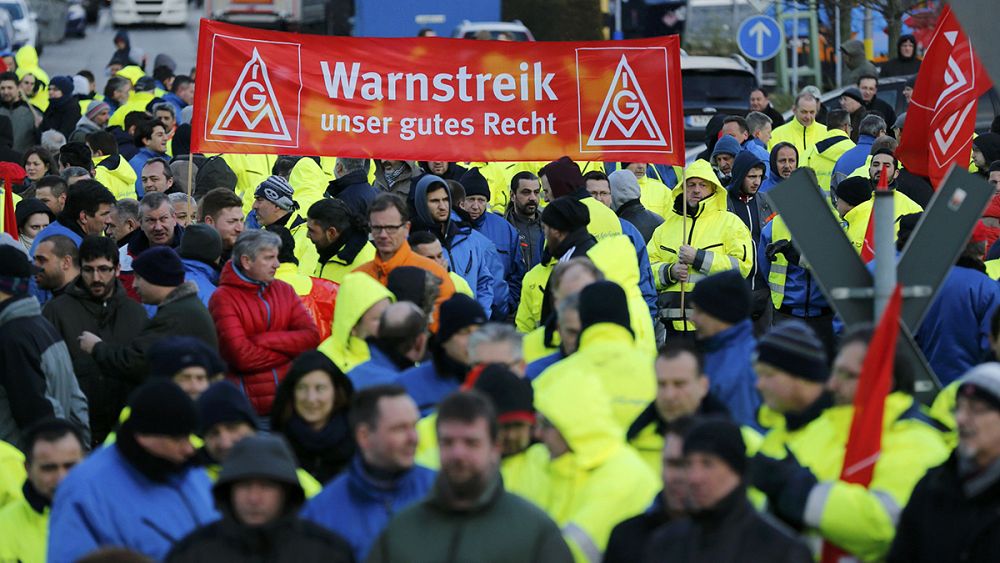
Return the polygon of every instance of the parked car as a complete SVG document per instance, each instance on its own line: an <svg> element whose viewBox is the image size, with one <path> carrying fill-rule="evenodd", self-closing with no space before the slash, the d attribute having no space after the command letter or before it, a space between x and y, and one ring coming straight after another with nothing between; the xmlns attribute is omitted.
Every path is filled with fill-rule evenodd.
<svg viewBox="0 0 1000 563"><path fill-rule="evenodd" d="M514 41L533 41L535 40L530 30L519 20L515 20L511 22L472 22L465 20L454 29L452 36L456 38L460 38L473 39L484 32L490 34L490 38L495 40L503 38Z"/></svg>
<svg viewBox="0 0 1000 563"><path fill-rule="evenodd" d="M702 143L704 139L704 129L713 116L720 113L745 115L749 110L749 95L757 85L756 77L751 66L741 56L723 57L693 56L682 55L681 62L685 136L686 145L690 146Z"/></svg>
<svg viewBox="0 0 1000 563"><path fill-rule="evenodd" d="M37 15L34 11L30 10L25 0L1 0L0 5L9 16L14 30L13 44L15 49L28 44L40 51L39 36L39 30L37 22Z"/></svg>

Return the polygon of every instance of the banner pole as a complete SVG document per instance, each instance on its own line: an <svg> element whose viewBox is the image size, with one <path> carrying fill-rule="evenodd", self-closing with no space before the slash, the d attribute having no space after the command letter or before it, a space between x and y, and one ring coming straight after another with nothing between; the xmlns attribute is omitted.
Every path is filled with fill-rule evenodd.
<svg viewBox="0 0 1000 563"><path fill-rule="evenodd" d="M192 208L193 176L193 169L194 165L193 158L193 153L189 152L189 165L187 171L187 179L186 190L188 198L187 201L189 222L196 222L192 219Z"/></svg>
<svg viewBox="0 0 1000 563"><path fill-rule="evenodd" d="M682 185L682 225L681 242L678 249L686 243L685 234L687 232L686 221L688 209L687 200L686 186ZM680 281L681 286L680 305L682 315L683 331L687 333L687 319L685 302L686 300L686 281ZM680 261L680 252L678 252L678 261ZM690 277L690 271L687 276Z"/></svg>

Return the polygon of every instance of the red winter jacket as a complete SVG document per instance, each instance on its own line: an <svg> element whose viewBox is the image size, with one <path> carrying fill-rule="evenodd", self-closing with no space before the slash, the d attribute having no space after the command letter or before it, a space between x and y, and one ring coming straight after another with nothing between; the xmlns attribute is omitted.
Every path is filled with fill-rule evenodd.
<svg viewBox="0 0 1000 563"><path fill-rule="evenodd" d="M210 299L209 309L217 328L221 356L228 364L230 377L247 395L259 415L269 415L278 384L285 376L293 359L303 352L317 347L320 341L318 328L291 286L277 279L266 285L251 280L236 270L230 260L223 268L218 288Z"/></svg>

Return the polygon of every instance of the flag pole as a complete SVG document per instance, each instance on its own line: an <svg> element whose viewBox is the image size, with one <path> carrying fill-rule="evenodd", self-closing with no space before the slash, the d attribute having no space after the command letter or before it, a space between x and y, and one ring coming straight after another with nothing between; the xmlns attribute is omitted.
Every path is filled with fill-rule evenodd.
<svg viewBox="0 0 1000 563"><path fill-rule="evenodd" d="M686 185L682 183L682 224L681 241L678 247L678 262L680 262L680 247L686 244L685 235L687 231L686 220L688 209L687 200ZM680 307L682 315L683 331L687 333L687 319L685 302L686 296L685 281L680 281L681 288L680 299ZM687 275L690 277L690 270Z"/></svg>
<svg viewBox="0 0 1000 563"><path fill-rule="evenodd" d="M874 193L873 209L874 237L873 236L875 261L873 286L874 292L874 306L873 317L874 323L878 322L896 287L897 279L895 252L895 215L893 191L889 189L888 164L882 166L877 187Z"/></svg>

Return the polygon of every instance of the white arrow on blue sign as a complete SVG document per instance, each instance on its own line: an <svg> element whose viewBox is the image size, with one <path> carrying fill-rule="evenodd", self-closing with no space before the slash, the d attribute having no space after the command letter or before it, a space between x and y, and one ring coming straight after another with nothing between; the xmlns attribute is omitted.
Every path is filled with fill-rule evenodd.
<svg viewBox="0 0 1000 563"><path fill-rule="evenodd" d="M778 22L772 17L764 15L755 15L743 21L739 28L737 40L739 48L744 55L751 60L760 61L767 60L777 55L783 45L783 34Z"/></svg>

